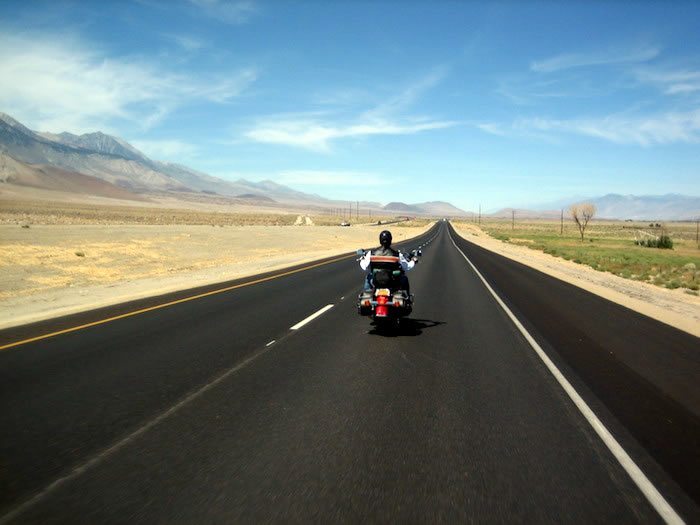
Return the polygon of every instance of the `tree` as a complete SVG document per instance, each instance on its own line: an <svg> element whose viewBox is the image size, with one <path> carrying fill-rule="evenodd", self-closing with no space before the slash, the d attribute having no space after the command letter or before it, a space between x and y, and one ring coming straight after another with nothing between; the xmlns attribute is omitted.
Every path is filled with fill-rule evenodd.
<svg viewBox="0 0 700 525"><path fill-rule="evenodd" d="M592 217L595 215L596 209L594 205L590 203L579 203L571 206L569 210L571 216L578 228L581 236L581 242L584 238L584 233L587 226Z"/></svg>

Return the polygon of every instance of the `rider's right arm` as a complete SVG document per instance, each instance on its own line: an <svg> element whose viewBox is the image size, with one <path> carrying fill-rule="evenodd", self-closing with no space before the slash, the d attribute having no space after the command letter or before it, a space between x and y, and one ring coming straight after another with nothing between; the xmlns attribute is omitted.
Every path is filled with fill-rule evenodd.
<svg viewBox="0 0 700 525"><path fill-rule="evenodd" d="M359 263L362 270L367 270L370 264L371 252L372 251L367 251L367 253L360 259L360 263Z"/></svg>

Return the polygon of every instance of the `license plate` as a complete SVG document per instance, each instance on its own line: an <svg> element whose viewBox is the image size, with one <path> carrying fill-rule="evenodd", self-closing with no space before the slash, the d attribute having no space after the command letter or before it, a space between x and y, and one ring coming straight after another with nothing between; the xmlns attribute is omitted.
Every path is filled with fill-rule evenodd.
<svg viewBox="0 0 700 525"><path fill-rule="evenodd" d="M390 290L388 289L377 289L375 295L376 296L390 296Z"/></svg>

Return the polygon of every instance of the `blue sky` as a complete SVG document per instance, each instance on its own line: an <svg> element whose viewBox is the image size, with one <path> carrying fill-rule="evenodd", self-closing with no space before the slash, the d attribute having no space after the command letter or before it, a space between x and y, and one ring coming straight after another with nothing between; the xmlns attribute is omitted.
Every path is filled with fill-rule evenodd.
<svg viewBox="0 0 700 525"><path fill-rule="evenodd" d="M38 131L82 133L101 130L124 138L155 159L177 162L226 179L270 180L337 199L417 202L443 199L467 210L525 206L611 193L700 195L700 5L695 2L421 2L416 0L385 2L150 0L111 2L0 2L0 109Z"/></svg>

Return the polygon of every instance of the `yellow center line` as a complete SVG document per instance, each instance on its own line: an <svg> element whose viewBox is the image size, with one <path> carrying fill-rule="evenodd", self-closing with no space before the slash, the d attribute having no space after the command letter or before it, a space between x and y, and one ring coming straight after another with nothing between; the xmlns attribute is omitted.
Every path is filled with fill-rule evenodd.
<svg viewBox="0 0 700 525"><path fill-rule="evenodd" d="M103 324L148 312L217 294L283 277L329 264L353 257L355 255L346 255L312 265L278 274L222 288L149 307L129 312L89 323L76 326L0 346L0 351L37 341Z"/></svg>

